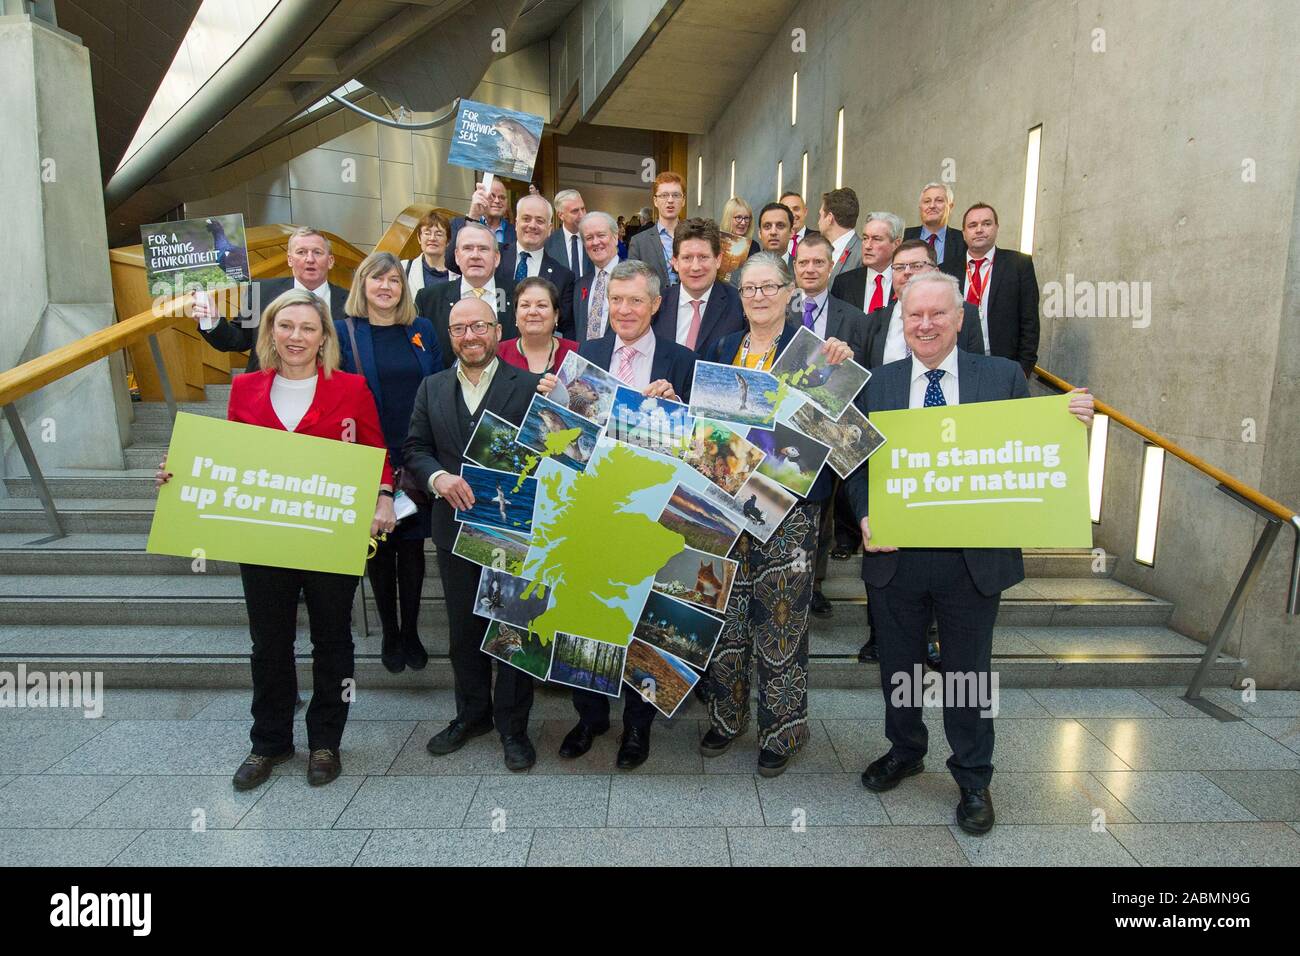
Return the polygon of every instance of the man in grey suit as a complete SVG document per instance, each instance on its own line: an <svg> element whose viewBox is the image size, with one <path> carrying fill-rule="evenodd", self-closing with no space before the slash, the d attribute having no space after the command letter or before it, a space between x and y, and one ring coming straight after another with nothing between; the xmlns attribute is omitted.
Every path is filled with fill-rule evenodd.
<svg viewBox="0 0 1300 956"><path fill-rule="evenodd" d="M682 211L685 206L685 184L681 176L673 172L662 172L655 178L653 200L657 219L646 228L630 238L628 245L628 260L641 260L649 265L658 277L662 290L679 280L671 265L673 237Z"/></svg>
<svg viewBox="0 0 1300 956"><path fill-rule="evenodd" d="M869 518L868 468L889 466L882 455L855 472L848 481L849 495L859 520L864 550L862 570L876 627L890 751L866 767L861 782L872 791L885 791L923 769L928 737L920 706L895 701L900 678L907 687L921 672L931 616L937 617L945 677L957 676L965 686L989 688L993 631L1002 591L1024 579L1023 559L1019 548L899 549L873 546ZM1019 366L1010 360L961 352L956 343L962 323L961 293L955 278L941 273L926 273L910 279L903 291L904 329L911 356L878 368L855 402L864 413L1029 397L1028 387ZM994 732L992 718L983 716L978 702L949 700L945 693L944 726L952 754L946 763L961 792L955 820L967 833L986 834L995 822L989 787L993 769ZM1093 420L1093 398L1081 389L1073 392L1068 411L1087 425Z"/></svg>
<svg viewBox="0 0 1300 956"><path fill-rule="evenodd" d="M861 245L856 230L860 209L858 198L853 188L844 187L823 193L818 218L818 231L832 244L833 254L830 282L834 282L842 272L859 267L861 259Z"/></svg>

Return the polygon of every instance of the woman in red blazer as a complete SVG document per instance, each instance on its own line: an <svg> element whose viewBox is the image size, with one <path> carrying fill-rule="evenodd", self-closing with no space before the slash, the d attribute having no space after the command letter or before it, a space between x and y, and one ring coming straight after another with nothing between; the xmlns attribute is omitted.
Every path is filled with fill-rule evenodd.
<svg viewBox="0 0 1300 956"><path fill-rule="evenodd" d="M354 675L354 649L350 626L352 603L360 577L308 570L240 564L252 642L253 720L251 753L233 776L234 788L247 791L267 781L274 766L294 756L293 723L297 692L294 646L299 596L306 595L313 657L313 695L306 714L309 753L308 776L310 785L328 784L342 772L339 750L349 705L345 685ZM228 409L228 420L336 440L351 441L386 449L375 402L363 376L338 371L340 351L337 332L326 305L308 291L294 289L276 298L263 312L256 347L261 370L234 377ZM370 534L393 531L392 470L386 456ZM159 484L169 479L164 460L158 474Z"/></svg>

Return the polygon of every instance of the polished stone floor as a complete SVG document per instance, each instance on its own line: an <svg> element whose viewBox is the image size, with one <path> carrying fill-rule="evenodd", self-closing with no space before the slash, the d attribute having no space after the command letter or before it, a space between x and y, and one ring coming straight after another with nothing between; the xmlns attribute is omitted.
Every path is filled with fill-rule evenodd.
<svg viewBox="0 0 1300 956"><path fill-rule="evenodd" d="M946 769L941 713L927 712L932 748L926 772L879 796L862 789L858 774L885 749L881 691L815 690L811 693L812 741L779 779L756 777L753 730L721 758L705 760L695 746L705 728L703 710L693 700L672 720L655 722L650 761L630 774L614 769L615 733L607 734L579 761L562 761L555 752L574 717L566 694L540 689L530 725L539 763L525 776L507 772L494 734L476 739L455 755L434 759L423 746L454 712L450 691L360 690L343 741L344 776L324 788L307 787L300 713L298 756L254 793L236 793L228 778L248 750L247 690L107 690L103 717L86 720L79 711L0 708L0 865L212 865L848 865L1271 866L1300 864L1300 691L1262 691L1249 703L1236 690L1208 689L1205 697L1243 719L1222 723L1181 701L1181 687L1129 689L1002 689L997 722L993 796L999 823L987 837L969 837L952 823L957 790Z"/></svg>

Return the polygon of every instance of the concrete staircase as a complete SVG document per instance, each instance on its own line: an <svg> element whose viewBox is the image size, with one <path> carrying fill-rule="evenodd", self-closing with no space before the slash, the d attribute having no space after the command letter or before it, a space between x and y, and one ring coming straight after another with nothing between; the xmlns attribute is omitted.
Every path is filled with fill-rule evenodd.
<svg viewBox="0 0 1300 956"><path fill-rule="evenodd" d="M237 565L212 561L199 573L186 558L147 554L144 549L153 512L153 474L172 430L164 404L137 404L125 472L54 472L47 476L69 536L42 543L49 529L29 478L5 478L6 497L0 497L0 669L25 661L29 668L98 670L118 686L248 686L247 623ZM1168 628L1172 605L1110 579L1114 559L1107 556L1099 569L1088 551L1026 551L1027 580L1005 593L995 632L994 661L1002 686L1148 686L1186 684L1205 647ZM856 662L865 627L865 597L856 560L833 562L824 591L835 607L832 619L813 619L810 634L812 685L849 687L879 684L878 668ZM450 686L446 610L434 559L429 558L420 630L432 659L425 672L391 675L379 664L379 621L370 594L354 608L358 680L369 686ZM208 401L181 404L184 411L224 417L229 386L208 386ZM1222 656L1213 670L1210 684L1227 686L1240 661ZM311 674L304 608L300 612L299 666L305 681Z"/></svg>

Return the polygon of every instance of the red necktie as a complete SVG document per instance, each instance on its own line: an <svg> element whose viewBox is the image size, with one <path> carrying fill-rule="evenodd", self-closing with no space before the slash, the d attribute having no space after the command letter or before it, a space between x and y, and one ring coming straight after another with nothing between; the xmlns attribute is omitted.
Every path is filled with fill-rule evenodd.
<svg viewBox="0 0 1300 956"><path fill-rule="evenodd" d="M878 274L875 279L875 289L868 308L868 313L884 306L883 279L883 274Z"/></svg>
<svg viewBox="0 0 1300 956"><path fill-rule="evenodd" d="M966 301L978 307L983 297L983 283L981 275L982 265L987 260L983 258L971 260L968 286L967 290Z"/></svg>
<svg viewBox="0 0 1300 956"><path fill-rule="evenodd" d="M934 248L936 244L937 238L937 233L932 233L928 236L927 241L932 248Z"/></svg>
<svg viewBox="0 0 1300 956"><path fill-rule="evenodd" d="M797 258L797 253L799 242L798 234L796 233L793 238L790 253L790 258L792 262Z"/></svg>

